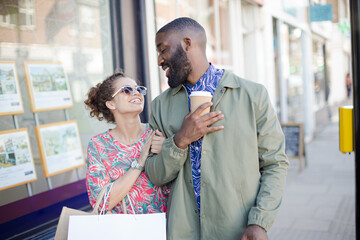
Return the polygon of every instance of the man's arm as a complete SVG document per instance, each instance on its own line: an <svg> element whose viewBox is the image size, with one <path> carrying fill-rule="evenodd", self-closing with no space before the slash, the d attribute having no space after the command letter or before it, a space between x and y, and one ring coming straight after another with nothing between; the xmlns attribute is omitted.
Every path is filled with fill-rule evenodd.
<svg viewBox="0 0 360 240"><path fill-rule="evenodd" d="M153 129L158 129L164 133L167 138L163 143L161 152L158 154L150 154L146 162L145 169L147 175L152 183L159 186L166 184L176 178L178 173L182 168L187 158L188 152L188 147L190 143L199 139L205 135L205 134L223 129L223 126L210 127L212 124L220 120L224 117L220 111L213 112L200 116L201 112L212 105L212 103L205 103L203 104L191 114L190 113L186 115L179 131L173 136L166 136L166 131L158 123L156 113L157 115L156 103L153 102L152 107L152 111L149 123Z"/></svg>
<svg viewBox="0 0 360 240"><path fill-rule="evenodd" d="M289 163L286 155L285 154L285 140L275 112L269 99L266 89L262 87L260 96L260 101L254 105L256 114L258 141L259 163L261 176L260 181L260 188L257 197L255 206L250 210L248 220L248 226L258 225L266 231L268 230L273 223L281 202L284 187Z"/></svg>
<svg viewBox="0 0 360 240"><path fill-rule="evenodd" d="M177 177L178 172L181 170L187 158L188 152L188 148L184 149L181 149L176 146L173 140L173 136L167 138L163 143L161 152L158 154L152 154L154 153L149 154L145 167L145 171L151 182L156 185L161 186L170 182ZM155 125L151 125L151 126L155 128Z"/></svg>
<svg viewBox="0 0 360 240"><path fill-rule="evenodd" d="M166 184L176 178L177 175L186 161L188 153L188 148L181 149L176 146L173 140L173 136L168 136L160 120L160 113L156 100L154 100L151 107L152 109L149 122L151 128L160 130L163 134L166 139L164 141L162 145L161 152L157 154L151 153L148 156L145 166L145 172L149 178L152 183L159 186Z"/></svg>

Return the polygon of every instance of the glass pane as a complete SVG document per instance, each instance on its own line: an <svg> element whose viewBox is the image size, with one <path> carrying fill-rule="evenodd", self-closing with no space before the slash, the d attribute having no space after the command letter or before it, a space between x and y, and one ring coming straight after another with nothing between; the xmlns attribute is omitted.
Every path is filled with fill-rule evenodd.
<svg viewBox="0 0 360 240"><path fill-rule="evenodd" d="M14 23L16 19L20 19L22 24L34 24L35 28L31 29L15 28L11 26L0 26L0 61L15 61L25 113L17 116L19 127L28 128L32 150L37 166L38 179L42 177L39 156L34 131L35 121L30 109L24 74L23 65L24 61L57 62L62 63L69 80L74 106L68 110L70 120L77 120L80 132L83 147L85 155L89 139L96 133L107 130L111 126L105 123L89 117L89 112L85 108L84 103L88 90L113 72L110 21L109 2L101 0L89 0L75 1L71 0L47 1L40 1L35 4L30 0L21 0L21 4L27 7L34 7L33 12L23 11L19 15L18 11L10 16L10 22ZM66 120L63 110L41 112L37 114L41 125ZM15 128L11 116L1 116L0 121L0 131ZM33 182L34 194L48 189L37 186L37 182ZM81 34L75 35L71 33L74 29L80 32L91 32L91 35ZM54 188L58 186L59 182L56 175L53 181ZM72 178L68 177L60 183L65 184Z"/></svg>
<svg viewBox="0 0 360 240"><path fill-rule="evenodd" d="M158 30L167 23L172 20L176 18L176 1L174 0L155 0L155 8L156 20L157 30Z"/></svg>
<svg viewBox="0 0 360 240"><path fill-rule="evenodd" d="M221 64L224 65L231 65L232 63L231 58L230 43L231 45L230 38L230 22L229 15L230 17L228 6L228 1L226 0L220 0L219 3L220 27L221 48Z"/></svg>
<svg viewBox="0 0 360 240"><path fill-rule="evenodd" d="M158 30L176 17L176 4L175 0L155 0L156 24L157 30ZM160 71L160 88L161 92L165 91L169 86L168 87L167 79L162 70L158 70Z"/></svg>
<svg viewBox="0 0 360 240"><path fill-rule="evenodd" d="M315 99L316 107L319 108L323 107L325 104L325 93L326 91L325 86L326 88L325 79L325 70L324 51L323 44L317 41L313 41L313 65L314 81Z"/></svg>
<svg viewBox="0 0 360 240"><path fill-rule="evenodd" d="M179 1L179 3L178 8L179 12L178 16L181 17L189 17L195 19L197 18L197 14L198 14L196 7L197 7L197 3L196 1L188 0L182 0L184 1Z"/></svg>
<svg viewBox="0 0 360 240"><path fill-rule="evenodd" d="M10 22L8 23L15 25L17 25L18 21L18 14L10 14Z"/></svg>
<svg viewBox="0 0 360 240"><path fill-rule="evenodd" d="M20 17L20 25L27 25L27 15L24 13L19 13Z"/></svg>
<svg viewBox="0 0 360 240"><path fill-rule="evenodd" d="M212 0L204 0L203 2L202 9L206 9L202 15L202 19L199 20L202 25L205 29L207 37L207 49L206 47L208 60L214 64L220 64L220 61L218 61L217 56L216 42L215 27L215 16L214 1Z"/></svg>
<svg viewBox="0 0 360 240"><path fill-rule="evenodd" d="M275 74L276 94L276 105L277 115L279 119L281 119L280 112L281 114L280 95L280 83L279 62L279 43L278 28L277 21L274 17L273 20L273 29L274 43L273 41L274 47L274 56Z"/></svg>
<svg viewBox="0 0 360 240"><path fill-rule="evenodd" d="M288 89L289 118L289 121L298 122L303 122L303 89L302 66L302 62L301 39L301 30L297 28L289 27L289 62Z"/></svg>

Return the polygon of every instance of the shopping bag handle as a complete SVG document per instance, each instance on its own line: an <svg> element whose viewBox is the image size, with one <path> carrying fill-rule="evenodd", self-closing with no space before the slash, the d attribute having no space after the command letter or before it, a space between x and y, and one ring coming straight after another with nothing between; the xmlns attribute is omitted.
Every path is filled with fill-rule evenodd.
<svg viewBox="0 0 360 240"><path fill-rule="evenodd" d="M98 214L98 209L102 199L104 196L108 187L112 184L110 183L109 183L105 185L100 192L97 198L95 206L92 212L92 214Z"/></svg>
<svg viewBox="0 0 360 240"><path fill-rule="evenodd" d="M103 198L105 194L108 187L114 183L107 183L100 192L97 198L94 209L93 208L92 214L97 215L98 213L98 209L100 205L101 201ZM133 214L135 214L135 211L133 206L131 200L127 194L123 199L122 202L122 209L124 214L127 214L127 211L125 201L125 197L128 197L131 207L133 211ZM111 192L111 187L110 190Z"/></svg>

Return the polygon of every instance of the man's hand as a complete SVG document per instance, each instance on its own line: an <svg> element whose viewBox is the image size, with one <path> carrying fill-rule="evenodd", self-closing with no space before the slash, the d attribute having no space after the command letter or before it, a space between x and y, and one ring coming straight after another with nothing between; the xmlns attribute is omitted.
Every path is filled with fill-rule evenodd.
<svg viewBox="0 0 360 240"><path fill-rule="evenodd" d="M190 143L195 141L199 139L208 133L214 132L220 130L224 129L224 126L216 126L208 127L218 121L224 118L224 115L219 111L211 112L204 115L200 116L201 112L207 108L212 106L213 104L212 102L208 102L201 105L192 113L187 114L185 117L180 130L175 134L174 139L175 144L181 149L185 149Z"/></svg>
<svg viewBox="0 0 360 240"><path fill-rule="evenodd" d="M249 225L246 229L241 239L242 240L268 240L268 237L266 231L261 227L257 225Z"/></svg>

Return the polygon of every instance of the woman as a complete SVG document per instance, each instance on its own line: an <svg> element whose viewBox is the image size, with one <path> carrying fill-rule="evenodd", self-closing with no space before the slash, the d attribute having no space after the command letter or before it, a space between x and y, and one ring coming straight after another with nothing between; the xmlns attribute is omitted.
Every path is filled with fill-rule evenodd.
<svg viewBox="0 0 360 240"><path fill-rule="evenodd" d="M114 74L89 90L88 99L84 102L90 110L90 117L96 116L100 121L104 119L108 122L117 124L115 128L95 136L90 140L87 153L88 157L88 167L86 177L87 189L91 205L94 207L97 197L101 190L107 183L111 183L99 208L98 211L117 213L123 213L121 206L122 201L125 197L126 208L128 213L133 213L133 208L136 213L147 213L166 212L166 200L169 190L165 187L159 187L152 184L149 180L144 172L144 168L147 156L150 150L154 153L159 153L164 139L161 133L156 129L156 133L150 129L149 124L145 124L141 123L139 115L143 110L144 104L144 99L147 89L142 86L138 86L134 80L126 76L123 72Z"/></svg>

